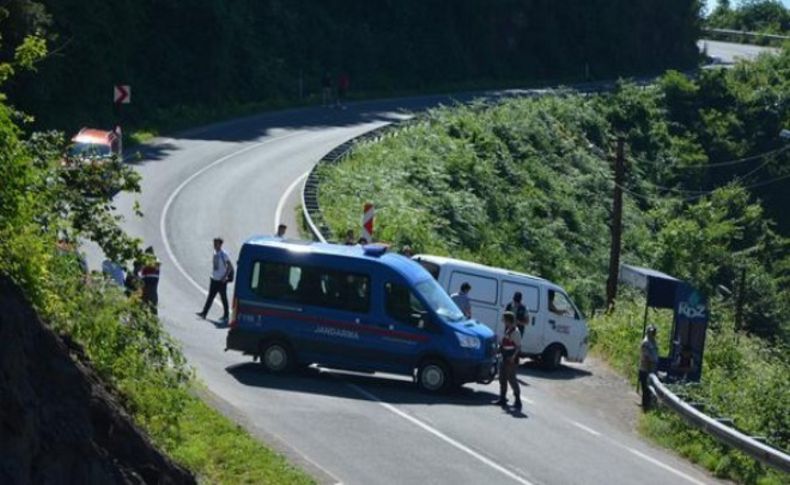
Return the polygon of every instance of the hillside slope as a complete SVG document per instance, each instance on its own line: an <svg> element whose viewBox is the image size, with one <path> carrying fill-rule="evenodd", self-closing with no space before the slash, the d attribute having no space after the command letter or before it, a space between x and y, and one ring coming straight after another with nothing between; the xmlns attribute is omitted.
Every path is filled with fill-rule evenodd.
<svg viewBox="0 0 790 485"><path fill-rule="evenodd" d="M195 478L155 449L146 435L138 429L97 375L79 348L62 340L40 319L17 286L4 275L0 276L0 360L0 483L9 484L40 483L161 483L165 484L196 483Z"/></svg>

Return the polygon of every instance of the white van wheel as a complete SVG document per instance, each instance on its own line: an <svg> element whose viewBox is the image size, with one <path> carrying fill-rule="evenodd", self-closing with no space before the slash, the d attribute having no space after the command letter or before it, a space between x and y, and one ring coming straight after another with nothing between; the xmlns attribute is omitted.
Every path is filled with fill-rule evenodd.
<svg viewBox="0 0 790 485"><path fill-rule="evenodd" d="M271 341L263 344L262 347L260 360L264 367L269 371L273 373L280 373L288 370L293 362L293 357L291 352L287 346L277 341Z"/></svg>
<svg viewBox="0 0 790 485"><path fill-rule="evenodd" d="M417 379L419 387L430 392L439 392L447 389L450 379L449 373L445 365L438 361L431 360L425 362L419 367Z"/></svg>
<svg viewBox="0 0 790 485"><path fill-rule="evenodd" d="M547 370L556 370L560 365L563 354L563 350L558 344L553 344L544 350L542 357L542 361Z"/></svg>

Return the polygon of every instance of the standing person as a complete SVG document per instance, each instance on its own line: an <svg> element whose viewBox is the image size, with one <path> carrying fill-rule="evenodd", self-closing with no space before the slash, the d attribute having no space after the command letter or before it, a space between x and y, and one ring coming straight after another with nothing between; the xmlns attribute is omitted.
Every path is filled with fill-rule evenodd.
<svg viewBox="0 0 790 485"><path fill-rule="evenodd" d="M644 411L650 410L651 404L651 400L650 391L648 385L648 377L650 373L654 373L657 367L658 361L658 349L656 341L656 337L657 331L655 325L651 325L647 327L646 337L642 340L640 347L640 356L639 381L642 397L642 406Z"/></svg>
<svg viewBox="0 0 790 485"><path fill-rule="evenodd" d="M356 244L356 240L353 229L349 229L346 231L344 245L347 245L352 246Z"/></svg>
<svg viewBox="0 0 790 485"><path fill-rule="evenodd" d="M322 105L326 107L331 105L332 91L332 77L329 71L325 71L321 81L322 85Z"/></svg>
<svg viewBox="0 0 790 485"><path fill-rule="evenodd" d="M145 260L144 265L141 270L141 277L143 284L142 301L148 304L154 314L158 314L158 286L160 274L160 264L155 255L153 247L149 246L145 251Z"/></svg>
<svg viewBox="0 0 790 485"><path fill-rule="evenodd" d="M512 301L507 304L505 310L512 312L515 316L516 324L522 337L524 336L525 326L528 322L527 308L522 303L522 292L516 291L513 295Z"/></svg>
<svg viewBox="0 0 790 485"><path fill-rule="evenodd" d="M522 410L522 404L520 398L520 386L517 377L516 372L518 365L518 356L521 345L521 335L516 325L515 315L509 311L503 312L503 322L505 326L505 330L500 343L499 350L502 356L501 368L499 373L500 397L496 404L506 408L507 404L507 388L509 383L515 398L514 409L518 410Z"/></svg>
<svg viewBox="0 0 790 485"><path fill-rule="evenodd" d="M336 103L338 107L345 109L341 102L345 100L350 83L349 77L346 72L342 72L338 77L337 86L337 98Z"/></svg>
<svg viewBox="0 0 790 485"><path fill-rule="evenodd" d="M460 291L451 295L451 298L456 304L463 313L467 319L471 319L471 306L468 294L471 289L471 285L467 282L463 282L460 288Z"/></svg>
<svg viewBox="0 0 790 485"><path fill-rule="evenodd" d="M285 238L285 236L287 229L287 225L283 224L279 224L277 229L276 236L276 237Z"/></svg>
<svg viewBox="0 0 790 485"><path fill-rule="evenodd" d="M118 286L123 287L124 285L126 275L124 270L121 265L107 258L102 263L102 273Z"/></svg>
<svg viewBox="0 0 790 485"><path fill-rule="evenodd" d="M137 292L141 287L142 281L140 275L141 270L143 265L140 261L134 261L132 271L127 272L126 277L124 282L125 292L127 297L131 296Z"/></svg>
<svg viewBox="0 0 790 485"><path fill-rule="evenodd" d="M217 236L213 241L214 251L212 261L212 269L209 292L202 311L196 314L202 318L205 319L215 297L219 292L223 307L223 315L220 321L227 322L229 314L227 295L227 284L233 268L229 256L226 251L222 249L223 239Z"/></svg>

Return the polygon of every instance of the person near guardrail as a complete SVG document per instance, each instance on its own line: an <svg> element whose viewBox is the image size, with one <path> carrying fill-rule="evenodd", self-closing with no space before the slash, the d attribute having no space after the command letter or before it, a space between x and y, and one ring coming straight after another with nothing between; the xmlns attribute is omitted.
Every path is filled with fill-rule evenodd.
<svg viewBox="0 0 790 485"><path fill-rule="evenodd" d="M356 238L352 229L349 229L346 231L344 243L345 245L352 246L356 244L357 242Z"/></svg>
<svg viewBox="0 0 790 485"><path fill-rule="evenodd" d="M505 311L502 318L505 326L504 334L501 339L499 349L502 359L499 373L500 395L499 400L495 403L502 407L507 407L507 388L509 384L513 392L515 400L513 408L519 412L522 408L522 404L520 398L520 387L516 373L521 345L521 335L516 325L515 313L509 311Z"/></svg>
<svg viewBox="0 0 790 485"><path fill-rule="evenodd" d="M648 376L656 371L658 360L658 348L656 340L657 328L653 325L649 325L647 329L645 338L641 341L640 350L639 383L642 397L642 407L645 412L651 408L651 395L648 384Z"/></svg>

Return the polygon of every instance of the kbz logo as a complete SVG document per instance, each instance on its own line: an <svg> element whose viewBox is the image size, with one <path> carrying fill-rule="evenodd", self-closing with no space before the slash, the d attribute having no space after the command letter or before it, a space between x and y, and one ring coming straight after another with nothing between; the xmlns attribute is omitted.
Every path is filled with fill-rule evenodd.
<svg viewBox="0 0 790 485"><path fill-rule="evenodd" d="M678 306L678 314L691 319L702 318L706 318L706 305L702 302L698 293L695 291L689 296L688 301L680 302Z"/></svg>

